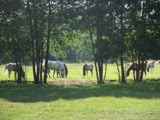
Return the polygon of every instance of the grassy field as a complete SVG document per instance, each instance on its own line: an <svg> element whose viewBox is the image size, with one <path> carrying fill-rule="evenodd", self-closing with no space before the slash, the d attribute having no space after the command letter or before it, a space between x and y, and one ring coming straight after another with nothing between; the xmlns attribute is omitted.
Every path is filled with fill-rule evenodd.
<svg viewBox="0 0 160 120"><path fill-rule="evenodd" d="M160 78L160 65L157 64L153 73L147 73L144 82L140 83L134 83L132 80L132 73L127 80L127 84L119 84L118 81L116 66L112 64L108 64L108 69L106 83L100 86L99 85L75 86L64 86L42 85L33 85L32 82L33 80L31 67L27 67L27 80L30 81L26 84L17 85L14 81L13 73L11 78L8 78L7 73L4 72L4 66L0 66L0 80L9 80L14 82L0 82L0 120L43 120L83 120L145 120L159 120L160 116L160 80L157 78ZM85 81L87 80L96 81L96 76L91 77L89 73L88 77L82 77L82 64L67 64L69 69L69 75L67 79L57 78L49 78L48 82L55 81ZM110 80L115 80L115 82L110 82Z"/></svg>
<svg viewBox="0 0 160 120"><path fill-rule="evenodd" d="M72 81L78 80L82 80L80 81L87 80L91 80L96 81L96 79L95 70L93 75L92 77L89 71L88 76L84 77L83 78L82 72L83 64L70 64L68 63L67 65L69 73L68 72L68 77L66 78L56 78L56 76L53 78L54 77L48 78L48 81L67 80L65 81L70 80L74 80ZM115 64L108 64L107 70L106 81L107 82L109 80L114 80L118 82L118 74L117 69ZM146 76L144 76L144 79L155 79L160 78L160 64L156 64L154 71L155 72L149 73L148 72ZM8 78L8 74L7 71L5 73L4 70L5 66L3 65L1 65L0 68L0 80L13 80L14 78L14 73L11 74L11 78ZM28 81L33 81L32 67L30 66L26 66L26 77ZM130 75L127 79L129 81L133 79L132 71L131 70ZM53 71L51 71L51 76L53 75ZM127 68L128 68L127 64L126 67Z"/></svg>

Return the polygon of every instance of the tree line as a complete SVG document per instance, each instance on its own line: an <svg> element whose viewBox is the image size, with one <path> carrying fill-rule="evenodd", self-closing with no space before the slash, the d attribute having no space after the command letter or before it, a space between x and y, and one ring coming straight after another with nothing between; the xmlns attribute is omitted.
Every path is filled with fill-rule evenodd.
<svg viewBox="0 0 160 120"><path fill-rule="evenodd" d="M108 61L113 61L117 64L117 68L119 72L119 82L125 83L126 82L124 61L136 61L138 65L148 59L159 59L160 55L160 1L158 0L116 0L51 0L0 0L1 7L0 12L0 58L1 62L7 61L13 61L18 64L27 63L27 61L32 61L33 75L35 84L43 83L47 83L47 77L48 59L52 56L59 59L71 61L78 61L93 60L95 65L97 80L97 84L103 84L105 79L107 64ZM136 77L135 81L139 82L143 80L143 72L140 70L136 70ZM42 63L44 58L46 59L45 64L45 72L43 76L42 72ZM18 71L18 82L22 82L21 74Z"/></svg>

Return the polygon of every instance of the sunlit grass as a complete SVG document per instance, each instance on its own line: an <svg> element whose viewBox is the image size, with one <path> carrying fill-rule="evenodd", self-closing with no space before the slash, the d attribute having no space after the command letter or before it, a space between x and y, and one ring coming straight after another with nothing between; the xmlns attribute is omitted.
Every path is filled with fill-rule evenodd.
<svg viewBox="0 0 160 120"><path fill-rule="evenodd" d="M74 86L63 86L41 85L35 85L29 81L33 81L32 70L31 66L27 66L27 80L30 82L23 84L18 84L14 82L14 77L14 73L9 79L7 73L4 72L4 66L0 66L0 80L3 80L4 83L0 82L0 120L83 120L146 120L159 120L160 116L160 80L158 79L160 75L159 69L160 65L157 64L153 73L147 73L144 82L140 83L135 83L132 81L132 71L128 79L126 84L118 84L118 77L117 73L116 66L112 64L109 64L107 70L107 77L105 85L91 85L78 87ZM90 73L84 78L82 74L82 70L83 64L67 64L69 71L69 76L66 78L49 78L48 81L59 81L63 80L70 81L78 80L80 81L91 80L96 81L95 70L94 72L94 76L91 76ZM9 80L13 81L13 82L4 82L5 80ZM115 82L109 82L109 80L115 80Z"/></svg>
<svg viewBox="0 0 160 120"><path fill-rule="evenodd" d="M68 77L66 78L57 78L55 74L55 77L53 77L53 73L52 69L50 74L51 76L52 77L48 77L48 81L66 80L73 80L71 81L78 80L92 80L96 81L96 77L95 70L94 68L93 75L92 77L90 72L88 72L88 75L84 77L82 74L82 69L84 64L80 63L82 64L67 63L66 65L67 65L69 73L68 72ZM106 81L109 80L116 80L118 83L118 74L117 69L115 64L108 64L107 67ZM160 69L160 64L156 64L155 67L154 71L152 72L147 72L147 75L144 76L144 79L155 79L160 78L160 73L159 75ZM0 79L3 80L14 80L14 74L12 71L11 78L8 78L8 75L7 70L5 73L4 70L5 66L3 65L1 65L0 70ZM32 68L33 67L29 66L24 67L23 65L24 70L26 70L26 77L28 81L33 81L33 77ZM128 76L127 79L128 81L133 80L133 73L131 70L129 78ZM128 66L126 64L126 69L124 70L127 70Z"/></svg>

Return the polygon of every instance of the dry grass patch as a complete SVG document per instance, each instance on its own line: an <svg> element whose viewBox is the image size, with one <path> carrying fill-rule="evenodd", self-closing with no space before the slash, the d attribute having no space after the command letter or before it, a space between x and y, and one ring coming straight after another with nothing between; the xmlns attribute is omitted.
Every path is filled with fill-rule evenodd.
<svg viewBox="0 0 160 120"><path fill-rule="evenodd" d="M62 81L58 81L48 82L49 85L60 86L79 86L92 85L96 84L96 81L89 80L83 81L78 80L74 81L60 80Z"/></svg>

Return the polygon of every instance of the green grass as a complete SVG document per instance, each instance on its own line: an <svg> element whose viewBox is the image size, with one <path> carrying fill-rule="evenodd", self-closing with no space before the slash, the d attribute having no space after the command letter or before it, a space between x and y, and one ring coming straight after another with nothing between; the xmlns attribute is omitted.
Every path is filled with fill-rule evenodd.
<svg viewBox="0 0 160 120"><path fill-rule="evenodd" d="M131 81L133 75L130 75L128 79L126 84L118 84L116 66L109 64L108 69L106 84L100 86L98 85L91 85L78 87L76 86L63 86L41 85L36 85L32 84L33 79L31 69L31 67L27 67L27 78L29 82L27 84L23 84L17 85L14 81L13 73L11 78L9 79L7 75L3 71L5 66L0 66L0 80L10 80L10 82L0 82L0 120L83 120L145 120L159 120L160 116L160 84L159 75L159 65L157 65L153 73L148 73L145 77L144 82L140 83L135 83ZM83 81L88 80L96 80L95 76L91 77L89 73L88 77L82 77L82 64L67 64L69 68L69 75L67 79L57 78L49 78L49 81L59 81L64 80L68 81L72 80L79 80ZM114 82L107 82L110 80L117 80Z"/></svg>

